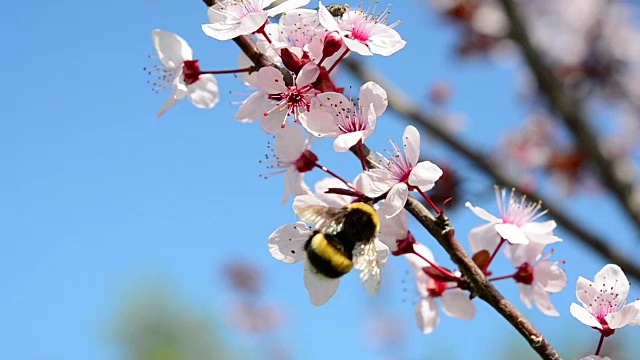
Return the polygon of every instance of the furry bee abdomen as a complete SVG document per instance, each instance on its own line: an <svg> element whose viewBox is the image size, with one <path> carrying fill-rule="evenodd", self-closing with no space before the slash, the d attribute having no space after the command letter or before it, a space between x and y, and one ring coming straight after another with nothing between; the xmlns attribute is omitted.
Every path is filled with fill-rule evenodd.
<svg viewBox="0 0 640 360"><path fill-rule="evenodd" d="M347 273L353 268L352 256L350 251L345 253L344 249L339 249L332 244L340 244L336 239L332 239L333 235L317 233L310 237L305 245L305 249L307 253L308 261L318 273L329 278L338 278Z"/></svg>

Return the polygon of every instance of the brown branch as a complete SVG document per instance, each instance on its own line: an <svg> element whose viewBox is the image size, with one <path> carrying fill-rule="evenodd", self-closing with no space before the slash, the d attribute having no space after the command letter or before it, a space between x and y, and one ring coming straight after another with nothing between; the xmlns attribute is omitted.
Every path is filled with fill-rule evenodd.
<svg viewBox="0 0 640 360"><path fill-rule="evenodd" d="M542 334L508 301L502 295L484 275L482 271L466 253L456 238L454 229L450 227L448 219L443 214L434 219L424 206L414 198L409 198L405 207L429 232L447 252L462 273L472 286L472 294L478 296L492 307L501 315L519 332L542 359L561 359L560 356Z"/></svg>
<svg viewBox="0 0 640 360"><path fill-rule="evenodd" d="M412 102L406 94L386 81L378 74L360 62L349 59L345 59L341 64L347 68L354 75L362 81L374 81L386 90L390 109L440 140L468 160L487 175L493 178L498 185L510 188L524 188L521 184L501 171L501 167L492 161L489 156L482 151L465 144L440 125L444 122L437 118L426 115L424 111ZM613 247L608 245L605 240L587 230L575 220L570 217L551 201L535 191L527 194L533 201L541 201L551 217L565 230L572 234L576 241L585 245L606 259L617 264L630 276L640 281L640 267Z"/></svg>
<svg viewBox="0 0 640 360"><path fill-rule="evenodd" d="M542 359L557 360L561 358L554 348L530 322L507 300L501 294L486 277L481 270L466 253L455 236L455 232L448 219L443 215L435 217L418 201L409 196L405 207L436 240L445 250L471 286L471 294L480 298L491 306L519 332ZM380 166L366 145L361 145L368 168L379 168ZM359 150L355 146L350 149L354 155L359 156Z"/></svg>
<svg viewBox="0 0 640 360"><path fill-rule="evenodd" d="M621 163L603 149L584 112L584 105L581 100L572 93L565 90L562 83L556 78L532 44L514 0L500 0L511 24L510 37L519 45L536 80L542 95L546 98L549 104L573 135L577 144L582 151L598 169L603 184L609 188L632 222L640 231L640 192L630 178L629 173Z"/></svg>

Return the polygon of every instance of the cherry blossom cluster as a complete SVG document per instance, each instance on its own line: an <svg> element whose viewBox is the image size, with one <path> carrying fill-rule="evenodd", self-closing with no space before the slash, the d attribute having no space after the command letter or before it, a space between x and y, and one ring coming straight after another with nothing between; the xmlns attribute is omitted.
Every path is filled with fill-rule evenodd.
<svg viewBox="0 0 640 360"><path fill-rule="evenodd" d="M406 126L400 142L392 141L389 153L369 153L365 144L388 107L387 92L372 80L360 86L357 98L345 97L344 89L336 84L335 69L348 56L392 55L404 47L405 42L395 29L399 22L388 23L389 8L378 11L376 3L355 9L345 6L326 6L319 1L318 10L302 9L310 0L289 0L272 7L274 0L224 0L208 8L209 23L202 25L202 31L211 38L224 41L246 36L253 40L256 48L273 65L259 67L244 52L239 55L237 70L203 71L189 44L177 34L157 29L152 31L152 40L161 64L148 70L159 75L156 88L172 87L172 93L158 112L159 117L185 97L197 108L211 109L218 103L220 93L215 76L235 73L253 91L238 108L234 118L241 123L258 123L263 131L274 138L274 158L268 160L273 173L285 174L283 205L293 197L293 211L303 219L303 210L313 206L339 209L356 202L373 203L379 222L373 257L382 272L390 254L404 257L412 270L420 297L415 310L417 325L424 334L434 331L440 320L437 301L446 315L463 320L473 320L476 310L467 278L462 274L437 263L430 249L409 230L405 206L411 193L424 200L436 216L443 216L442 202L435 201L430 192L446 173L433 162L420 159L420 134L414 126ZM553 220L540 221L546 213L540 203L530 201L524 196L496 187L495 191L499 215L495 216L483 209L467 202L465 206L486 223L468 232L469 249L473 260L489 281L513 280L520 287L520 298L527 308L535 307L546 316L560 316L549 296L566 288L567 278L560 261L549 261L553 252L546 247L562 240L553 234L556 224ZM572 304L571 313L582 322L599 330L604 338L623 326L640 322L640 301L625 305L629 285L620 267L608 265L596 275L595 283L579 278L577 295L584 307ZM319 306L330 300L338 289L340 278L325 278L309 264L306 248L308 240L318 230L317 225L299 221L278 227L268 238L268 249L274 258L285 263L304 263L303 280L312 304ZM335 152L351 151L359 156L362 172L352 181L348 181L322 164L318 155L310 149L314 138L331 138ZM495 276L491 266L501 252L511 264L513 272ZM313 189L305 182L304 175L313 170L325 172L328 177L316 183ZM360 270L360 278L368 291L371 277L363 265L356 262L353 267ZM485 32L501 30L485 24L479 27ZM450 197L454 194L438 194L438 199Z"/></svg>

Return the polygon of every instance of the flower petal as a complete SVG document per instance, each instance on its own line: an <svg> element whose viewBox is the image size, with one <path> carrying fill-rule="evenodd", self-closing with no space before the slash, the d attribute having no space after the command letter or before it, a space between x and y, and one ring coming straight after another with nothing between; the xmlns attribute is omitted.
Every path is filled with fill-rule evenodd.
<svg viewBox="0 0 640 360"><path fill-rule="evenodd" d="M445 314L452 317L463 320L472 320L475 316L476 312L476 308L472 301L469 298L469 294L461 289L454 289L446 292L442 296L442 309Z"/></svg>
<svg viewBox="0 0 640 360"><path fill-rule="evenodd" d="M285 263L296 263L306 258L306 253L304 249L305 244L312 234L311 230L307 228L303 222L297 222L292 224L288 224L281 226L270 235L268 245L269 251L274 258Z"/></svg>
<svg viewBox="0 0 640 360"><path fill-rule="evenodd" d="M513 265L517 267L525 263L533 264L540 256L545 246L544 244L534 243L531 242L525 245L512 245L505 248L505 256L510 260Z"/></svg>
<svg viewBox="0 0 640 360"><path fill-rule="evenodd" d="M360 41L349 38L343 37L343 41L344 43L351 51L363 56L371 56L374 54L369 50L368 46L360 42Z"/></svg>
<svg viewBox="0 0 640 360"><path fill-rule="evenodd" d="M268 18L266 12L253 12L245 15L241 20L238 27L235 30L236 36L245 35L250 35L256 31L267 22Z"/></svg>
<svg viewBox="0 0 640 360"><path fill-rule="evenodd" d="M268 67L263 67L258 71L258 75L257 77L258 81L259 89L269 94L278 94L286 92L287 88L284 81L282 73L277 69L273 67L267 66Z"/></svg>
<svg viewBox="0 0 640 360"><path fill-rule="evenodd" d="M346 189L345 184L341 181L333 177L327 177L315 183L314 189L317 198L324 202L330 207L334 207L339 208L350 204L354 197L330 193L325 193L329 188L333 188Z"/></svg>
<svg viewBox="0 0 640 360"><path fill-rule="evenodd" d="M177 99L172 94L165 102L157 114L157 117L161 117L164 113L177 104L181 99Z"/></svg>
<svg viewBox="0 0 640 360"><path fill-rule="evenodd" d="M317 78L320 72L318 65L313 62L309 62L303 66L298 75L296 79L296 87L300 88L309 84L313 83Z"/></svg>
<svg viewBox="0 0 640 360"><path fill-rule="evenodd" d="M318 14L320 23L323 27L329 31L340 31L339 25L336 20L322 3L323 2L319 1Z"/></svg>
<svg viewBox="0 0 640 360"><path fill-rule="evenodd" d="M532 296L537 308L544 314L548 316L556 317L560 315L551 302L548 294L541 286L537 286L533 285L532 288Z"/></svg>
<svg viewBox="0 0 640 360"><path fill-rule="evenodd" d="M524 231L525 227L527 232L538 234L546 234L550 233L555 229L557 225L554 220L550 220L542 222L529 222L522 226Z"/></svg>
<svg viewBox="0 0 640 360"><path fill-rule="evenodd" d="M294 162L299 158L306 149L304 133L296 124L291 126L287 126L275 134L275 154L278 159L283 162Z"/></svg>
<svg viewBox="0 0 640 360"><path fill-rule="evenodd" d="M468 237L471 251L474 254L482 250L486 250L490 252L493 252L497 246L500 240L500 236L495 229L495 224L491 223L473 228L469 233Z"/></svg>
<svg viewBox="0 0 640 360"><path fill-rule="evenodd" d="M572 303L570 307L570 312L574 317L585 325L599 329L602 329L602 326L598 320L586 309L574 303Z"/></svg>
<svg viewBox="0 0 640 360"><path fill-rule="evenodd" d="M264 112L268 110L273 107L273 103L269 100L264 92L258 91L253 93L246 99L242 103L235 115L235 119L240 122L253 122L258 119L262 118Z"/></svg>
<svg viewBox="0 0 640 360"><path fill-rule="evenodd" d="M406 44L406 41L402 40L398 32L388 26L377 31L375 35L370 37L367 44L370 50L374 54L378 54L384 56L389 56L403 48Z"/></svg>
<svg viewBox="0 0 640 360"><path fill-rule="evenodd" d="M473 206L470 202L466 202L464 206L471 210L474 214L482 219L491 223L502 223L502 220L492 215L482 208Z"/></svg>
<svg viewBox="0 0 640 360"><path fill-rule="evenodd" d="M541 261L534 266L535 279L546 292L553 293L559 292L565 288L567 283L567 278L563 269L556 263L548 261Z"/></svg>
<svg viewBox="0 0 640 360"><path fill-rule="evenodd" d="M407 162L412 166L416 166L419 159L420 151L420 135L417 129L413 126L409 125L405 129L403 136L403 144ZM442 175L441 171L438 178Z"/></svg>
<svg viewBox="0 0 640 360"><path fill-rule="evenodd" d="M521 284L519 284L520 294L520 298L523 303L528 309L532 309L532 304L531 302L533 286L529 285Z"/></svg>
<svg viewBox="0 0 640 360"><path fill-rule="evenodd" d="M346 133L342 134L336 137L333 146L334 151L339 152L344 152L349 151L350 148L358 143L363 137L363 131L354 131L356 132Z"/></svg>
<svg viewBox="0 0 640 360"><path fill-rule="evenodd" d="M528 244L529 240L522 231L519 227L513 224L495 224L495 228L499 235L506 240L511 244Z"/></svg>
<svg viewBox="0 0 640 360"><path fill-rule="evenodd" d="M412 253L404 255L407 261L412 269L414 274L416 277L421 273L425 275L423 269L425 267L432 266L425 259L430 261L435 264L435 259L433 254L429 248L423 244L419 243L414 244L414 249L415 253L420 254L420 256ZM424 288L426 291L426 286Z"/></svg>
<svg viewBox="0 0 640 360"><path fill-rule="evenodd" d="M577 280L576 287L576 296L579 301L586 307L590 306L598 294L598 290L596 288L594 283L587 279L579 276Z"/></svg>
<svg viewBox="0 0 640 360"><path fill-rule="evenodd" d="M268 17L272 17L279 14L292 10L305 6L311 1L309 0L288 0L281 3L267 10Z"/></svg>
<svg viewBox="0 0 640 360"><path fill-rule="evenodd" d="M425 334L433 332L439 323L439 316L435 302L433 298L425 298L420 301L417 305L415 310L415 314L418 328Z"/></svg>
<svg viewBox="0 0 640 360"><path fill-rule="evenodd" d="M321 200L312 195L301 195L295 197L293 202L292 207L295 213L298 214L300 210L310 206L326 206L328 205Z"/></svg>
<svg viewBox="0 0 640 360"><path fill-rule="evenodd" d="M415 186L419 186L421 190L426 191L430 189L434 186L436 181L442 176L443 172L438 166L429 161L422 161L413 167L410 173L408 181L410 185Z"/></svg>
<svg viewBox="0 0 640 360"><path fill-rule="evenodd" d="M267 116L263 115L260 119L260 128L268 134L275 134L283 129L283 125L286 124L287 117L286 111L281 111L283 108L279 108L269 112ZM286 125L284 126L286 129Z"/></svg>
<svg viewBox="0 0 640 360"><path fill-rule="evenodd" d="M374 111L377 116L381 116L387 108L388 104L387 93L383 88L373 81L370 81L361 86L359 96L359 103L360 107L365 109L369 108L369 105L373 105Z"/></svg>
<svg viewBox="0 0 640 360"><path fill-rule="evenodd" d="M606 289L611 293L618 294L617 299L619 301L627 298L630 286L627 278L622 270L618 265L612 264L607 264L595 275L594 279L595 287L598 289Z"/></svg>
<svg viewBox="0 0 640 360"><path fill-rule="evenodd" d="M339 279L333 279L327 278L321 275L310 265L308 261L305 261L304 275L303 277L306 289L307 289L311 302L315 306L320 306L326 303L336 292L340 282Z"/></svg>
<svg viewBox="0 0 640 360"><path fill-rule="evenodd" d="M356 178L355 183L356 188L361 191L366 195L372 197L376 197L381 195L388 191L393 186L399 182L387 171L382 169L372 169L361 174Z"/></svg>
<svg viewBox="0 0 640 360"><path fill-rule="evenodd" d="M219 90L217 82L215 78L212 74L204 74L199 77L197 81L187 86L190 101L195 106L202 109L209 109L214 107L219 102Z"/></svg>
<svg viewBox="0 0 640 360"><path fill-rule="evenodd" d="M285 191L283 195L283 199L282 204L284 206L288 200L290 195L296 196L305 195L311 195L312 193L310 189L304 181L304 173L301 173L296 170L295 167L291 167L286 171L285 182Z"/></svg>
<svg viewBox="0 0 640 360"><path fill-rule="evenodd" d="M385 216L390 217L396 216L400 211L402 211L408 197L408 188L406 184L401 182L393 186L389 191L386 197L385 202L389 203L390 209L391 214Z"/></svg>
<svg viewBox="0 0 640 360"><path fill-rule="evenodd" d="M628 304L618 311L614 313L606 314L605 319L611 329L617 329L625 326L629 324L634 321L639 314L638 308L632 304Z"/></svg>
<svg viewBox="0 0 640 360"><path fill-rule="evenodd" d="M332 114L323 110L311 110L310 112L300 113L299 118L300 122L311 135L318 137L336 137L342 133L335 120Z"/></svg>
<svg viewBox="0 0 640 360"><path fill-rule="evenodd" d="M193 59L193 53L191 48L185 40L176 34L158 29L154 29L152 32L152 40L159 59L166 67L174 69L181 67L184 61Z"/></svg>

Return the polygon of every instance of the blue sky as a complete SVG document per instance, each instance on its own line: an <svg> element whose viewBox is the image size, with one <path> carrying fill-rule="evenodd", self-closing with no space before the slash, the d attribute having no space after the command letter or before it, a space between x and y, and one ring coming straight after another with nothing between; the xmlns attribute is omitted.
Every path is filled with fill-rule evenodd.
<svg viewBox="0 0 640 360"><path fill-rule="evenodd" d="M204 70L234 68L238 51L232 42L220 43L203 35L199 27L206 19L204 6L198 1L114 1L98 3L70 2L9 2L0 16L0 32L5 33L0 66L5 69L0 126L0 164L4 170L0 190L0 320L0 337L6 340L0 350L1 359L118 359L113 344L107 340L114 312L128 293L151 278L171 282L190 302L221 318L231 299L220 276L220 268L229 258L242 257L265 269L268 287L266 297L287 309L288 324L282 333L298 358L321 359L339 352L346 357L381 359L375 351L363 346L363 321L381 306L408 322L406 352L416 359L435 350L449 352L451 358L463 358L479 352L490 353L517 334L496 314L478 301L478 317L470 323L444 318L435 333L426 337L413 328L413 305L417 297L402 259L391 259L390 271L379 299L368 299L354 276L347 276L334 299L320 309L312 307L302 284L302 266L280 264L268 255L266 237L278 226L296 220L289 206L281 207L282 178L259 179L267 170L258 161L265 156L269 139L257 126L234 122L235 104L250 92L231 76L219 77L222 99L213 111L200 111L185 101L159 119L154 116L169 93L153 94L143 67L153 65L150 32L156 27L181 34L191 45ZM415 1L394 1L391 18L404 21L397 29L409 44L394 57L366 59L419 101L424 101L428 87L440 79L450 82L456 91L450 109L469 114L464 138L485 149L526 115L514 94L518 72L481 60L466 62L455 59L450 48L455 34ZM574 297L574 284L578 274L590 278L604 263L559 231L566 241L556 247L556 259L565 259L569 284L566 290L552 298L562 317L549 320L533 310L524 312L555 344L580 339L596 346L597 334L571 318L567 310ZM603 235L615 230L616 239L635 238L615 207L602 195L558 200L577 217L598 216L594 228ZM319 141L316 149L322 163L350 179L358 173L358 161L349 154L332 154L329 142ZM400 139L405 123L386 113L369 144L376 149L388 147L387 138ZM481 222L461 208L450 214L460 236ZM492 192L491 182L480 180L466 162L451 158L472 183L464 186ZM449 152L430 139L423 143L423 151L436 159L451 159ZM499 287L521 308L514 285L506 282ZM474 202L495 211L491 195ZM434 249L436 244L418 229L418 238ZM359 88L342 72L338 82ZM640 284L632 284L632 297L638 297ZM449 266L443 253L435 249L438 258ZM571 359L592 350L564 355ZM231 341L243 346L241 337Z"/></svg>

